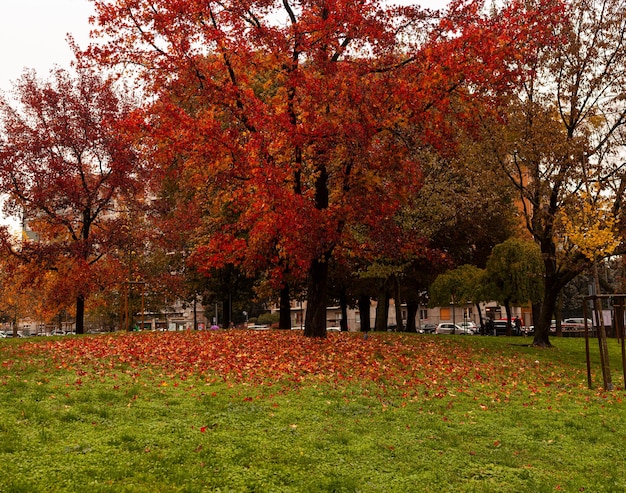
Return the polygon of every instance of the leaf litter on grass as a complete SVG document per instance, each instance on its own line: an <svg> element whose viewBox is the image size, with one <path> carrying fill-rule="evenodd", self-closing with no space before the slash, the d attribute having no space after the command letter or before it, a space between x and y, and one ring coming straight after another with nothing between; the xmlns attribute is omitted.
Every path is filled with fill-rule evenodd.
<svg viewBox="0 0 626 493"><path fill-rule="evenodd" d="M276 450L272 456L280 457L283 441L291 451L300 451L296 463L288 455L265 465L268 477L289 466L289 475L279 474L281 481L310 486L310 490L326 491L330 484L371 485L363 491L377 491L376 483L393 477L394 491L405 491L410 482L435 480L435 486L470 491L553 491L546 484L567 485L568 472L579 466L570 452L591 437L599 444L615 434L620 422L609 419L613 405L622 403L622 392L587 391L583 366L560 360L551 353L531 351L493 338L434 337L409 334L374 334L365 341L359 334L331 334L324 340L309 339L295 333L274 331L259 332L234 330L167 333L142 332L31 340L0 346L0 384L15 400L31 395L36 404L19 404L26 419L40 427L38 441L49 426L37 402L54 402L62 424L105 429L114 421L124 431L107 439L130 458L133 453L137 471L152 457L171 463L163 474L173 476L177 464L186 458L175 448L192 440L194 454L203 465L210 458L233 465L230 472L221 467L220 480L226 489L237 473L243 480L268 459L267 450ZM603 464L601 455L615 450L603 445L586 454L592 464ZM363 468L375 456L389 466L373 472ZM307 484L310 470L332 481ZM170 427L140 422L160 414ZM71 451L96 441L76 440L65 445ZM558 457L560 469L548 475L544 468ZM25 431L21 428L5 426L7 439ZM314 422L302 421L302 414L316 417ZM222 452L212 446L216 439L224 447ZM81 460L94 456L91 447ZM202 477L201 465L193 474Z"/></svg>

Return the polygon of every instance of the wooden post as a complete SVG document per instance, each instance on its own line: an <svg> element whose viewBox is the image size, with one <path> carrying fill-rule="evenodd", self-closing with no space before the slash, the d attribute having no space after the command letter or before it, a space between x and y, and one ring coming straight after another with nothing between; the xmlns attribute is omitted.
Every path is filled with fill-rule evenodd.
<svg viewBox="0 0 626 493"><path fill-rule="evenodd" d="M583 302L583 312L584 322L585 342L586 354L587 374L588 388L591 389L593 388L591 374L590 349L589 342L588 317L588 309L587 304L588 302L586 298Z"/></svg>
<svg viewBox="0 0 626 493"><path fill-rule="evenodd" d="M602 316L602 300L597 296L595 296L594 304L594 308L597 324L597 334L599 346L601 364L603 376L604 388L608 391L613 391L613 386L610 368L608 348L606 334Z"/></svg>
<svg viewBox="0 0 626 493"><path fill-rule="evenodd" d="M617 336L620 338L621 342L622 366L624 381L624 386L626 390L626 349L624 339L624 297L619 295L614 303L614 317Z"/></svg>

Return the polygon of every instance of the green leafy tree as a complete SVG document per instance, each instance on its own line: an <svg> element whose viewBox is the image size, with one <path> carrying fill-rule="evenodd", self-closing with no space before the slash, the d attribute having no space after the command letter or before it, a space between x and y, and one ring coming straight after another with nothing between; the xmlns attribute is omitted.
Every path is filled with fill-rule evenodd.
<svg viewBox="0 0 626 493"><path fill-rule="evenodd" d="M455 269L447 271L436 278L430 287L429 292L429 304L432 306L448 306L450 303L455 304L460 304L471 303L476 305L482 323L482 314L480 308L480 302L484 300L484 293L485 271L473 265L465 264Z"/></svg>
<svg viewBox="0 0 626 493"><path fill-rule="evenodd" d="M540 249L534 242L515 238L511 238L495 247L488 260L485 272L487 283L485 294L492 299L501 303L505 308L507 315L507 329L510 334L511 327L511 305L521 305L534 304L541 300L543 293L543 263Z"/></svg>

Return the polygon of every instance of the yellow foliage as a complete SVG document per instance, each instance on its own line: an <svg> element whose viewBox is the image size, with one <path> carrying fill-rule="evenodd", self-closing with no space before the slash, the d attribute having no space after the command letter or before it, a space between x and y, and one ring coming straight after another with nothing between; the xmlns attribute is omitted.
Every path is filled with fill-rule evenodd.
<svg viewBox="0 0 626 493"><path fill-rule="evenodd" d="M615 231L616 219L609 206L608 201L592 197L589 193L583 193L573 199L572 206L561 210L558 219L562 226L567 240L580 251L588 260L593 260L611 255L619 245L619 238Z"/></svg>

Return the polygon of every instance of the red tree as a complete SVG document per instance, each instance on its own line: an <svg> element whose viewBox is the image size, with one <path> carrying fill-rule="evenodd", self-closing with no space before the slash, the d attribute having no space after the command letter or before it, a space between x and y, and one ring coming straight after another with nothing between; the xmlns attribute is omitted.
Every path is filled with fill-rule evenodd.
<svg viewBox="0 0 626 493"><path fill-rule="evenodd" d="M329 260L332 256L358 254L371 249L363 240L394 234L390 219L420 185L420 167L415 150L428 145L444 150L451 139L455 126L472 120L469 114L454 114L455 102L494 95L507 88L505 81L523 77L516 60L524 55L524 43L530 36L543 37L554 7L533 11L512 4L498 17L482 16L479 3L458 6L440 23L413 8L388 8L376 1L329 0L289 1L252 0L206 1L96 0L96 33L107 38L106 44L91 46L86 54L104 64L135 64L158 102L149 108L149 125L156 157L162 163L172 164L204 214L194 259L207 269L233 262L250 271L266 270L279 285L293 276L307 279L307 310L304 335L324 336L326 332L326 296ZM546 22L533 22L526 28L529 15Z"/></svg>
<svg viewBox="0 0 626 493"><path fill-rule="evenodd" d="M72 296L76 303L76 332L83 333L85 301L91 291L109 285L115 269L103 262L119 239L123 217L119 212L125 200L135 195L138 185L139 158L118 123L132 115L131 106L117 95L111 82L82 70L75 78L61 69L53 73L49 81L39 80L34 72L26 72L15 86L16 104L6 99L0 99L0 123L3 139L0 149L0 192L6 194L5 213L23 218L23 224L30 232L16 245L4 226L1 237L3 250L17 256L39 274L34 275L51 302L61 306Z"/></svg>

